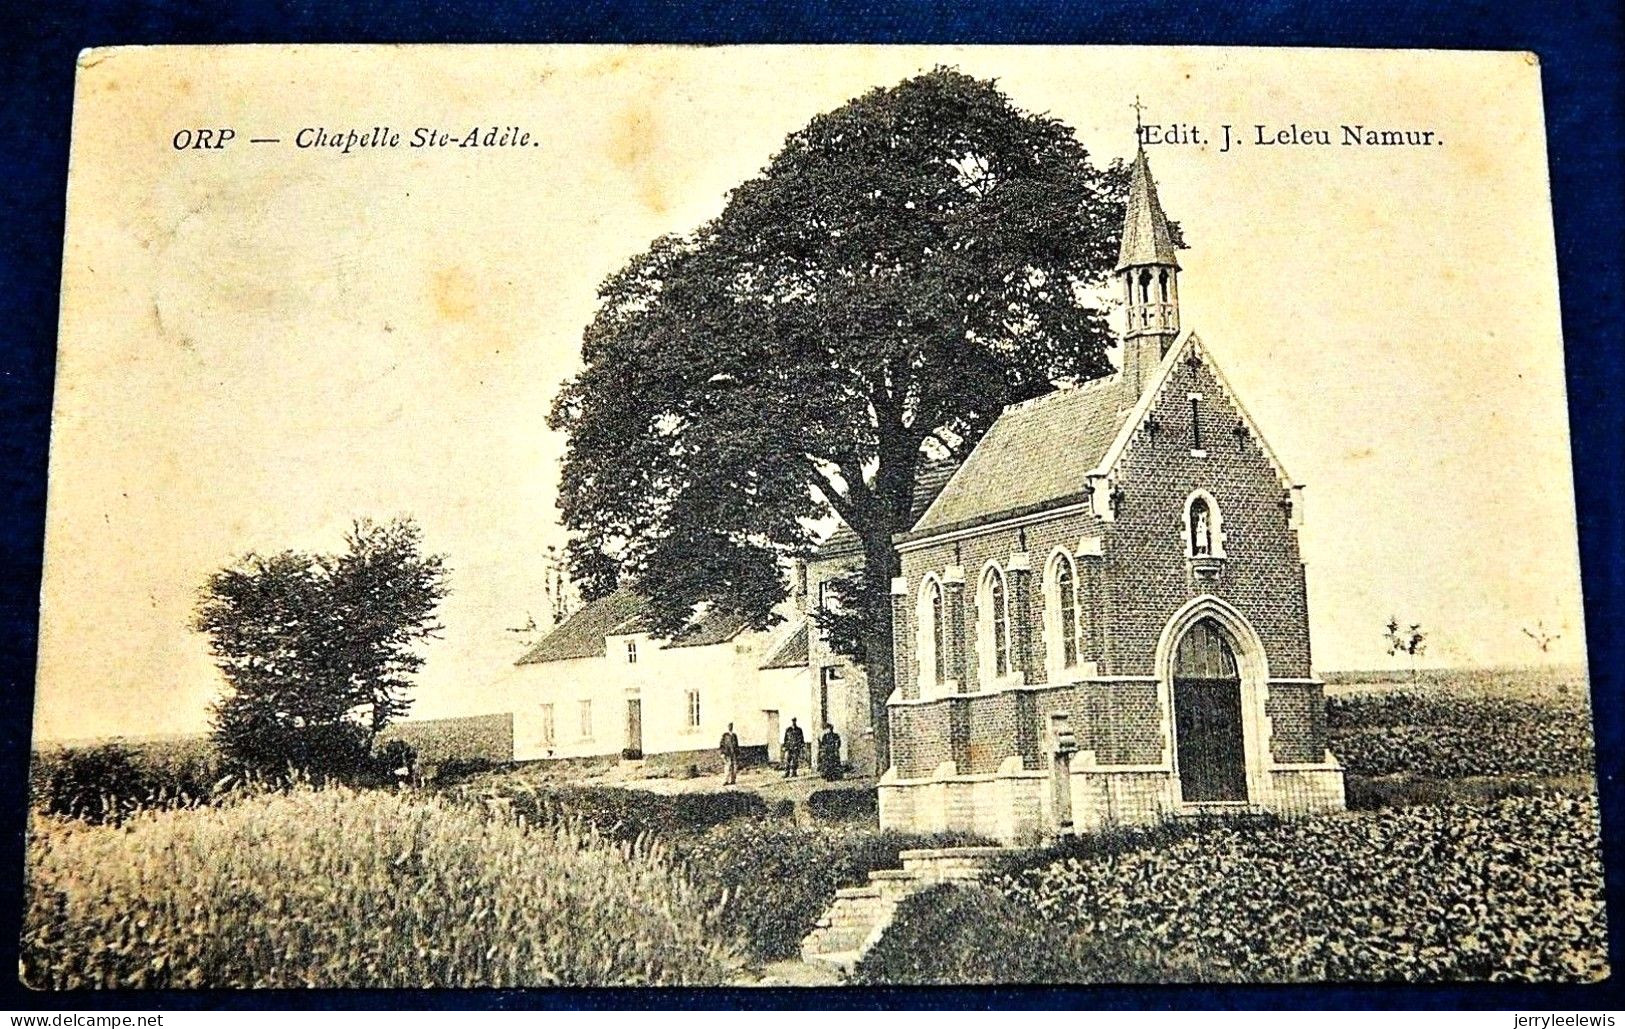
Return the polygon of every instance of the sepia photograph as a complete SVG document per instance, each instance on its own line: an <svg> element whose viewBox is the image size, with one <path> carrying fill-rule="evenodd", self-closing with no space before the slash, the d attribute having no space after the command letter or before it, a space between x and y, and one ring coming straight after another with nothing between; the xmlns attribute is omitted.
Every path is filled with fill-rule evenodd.
<svg viewBox="0 0 1625 1029"><path fill-rule="evenodd" d="M18 974L32 990L1448 982L1595 983L1610 976L1594 743L1540 60L1522 52L1065 46L284 46L89 48L75 74Z"/></svg>

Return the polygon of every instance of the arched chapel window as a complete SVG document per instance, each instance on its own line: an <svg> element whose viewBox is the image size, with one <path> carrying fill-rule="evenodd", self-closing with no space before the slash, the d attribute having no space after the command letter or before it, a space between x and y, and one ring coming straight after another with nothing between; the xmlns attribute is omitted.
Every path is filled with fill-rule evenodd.
<svg viewBox="0 0 1625 1029"><path fill-rule="evenodd" d="M924 582L917 608L917 634L916 647L919 670L920 694L924 697L938 693L947 678L946 669L947 659L942 586L934 577L928 577Z"/></svg>
<svg viewBox="0 0 1625 1029"><path fill-rule="evenodd" d="M1050 664L1058 671L1077 667L1081 657L1080 628L1079 579L1076 567L1070 555L1060 550L1051 561L1045 599L1049 617L1048 631Z"/></svg>
<svg viewBox="0 0 1625 1029"><path fill-rule="evenodd" d="M934 679L939 685L947 680L946 670L947 652L945 626L943 611L944 605L941 585L933 581L931 593L931 610L933 669Z"/></svg>
<svg viewBox="0 0 1625 1029"><path fill-rule="evenodd" d="M1003 677L1010 672L1010 634L1008 598L1004 574L996 565L990 565L984 573L979 594L979 637L983 654L984 686L990 672L993 678Z"/></svg>

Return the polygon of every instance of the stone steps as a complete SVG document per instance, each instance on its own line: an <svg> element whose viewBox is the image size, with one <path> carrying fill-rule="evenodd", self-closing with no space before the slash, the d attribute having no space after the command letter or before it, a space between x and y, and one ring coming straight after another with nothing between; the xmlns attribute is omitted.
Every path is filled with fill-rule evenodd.
<svg viewBox="0 0 1625 1029"><path fill-rule="evenodd" d="M873 929L873 925L859 925L855 926L837 926L829 927L819 934L819 944L817 953L826 953L844 951L857 951L863 944Z"/></svg>
<svg viewBox="0 0 1625 1029"><path fill-rule="evenodd" d="M895 913L896 901L882 897L880 890L871 886L842 890L802 943L802 959L836 967L844 973L850 973L861 956L891 921Z"/></svg>
<svg viewBox="0 0 1625 1029"><path fill-rule="evenodd" d="M845 951L826 951L804 957L804 961L816 965L823 966L844 976L849 976L854 972L861 957L855 949Z"/></svg>
<svg viewBox="0 0 1625 1029"><path fill-rule="evenodd" d="M979 878L991 861L1010 852L997 846L904 851L900 856L903 868L878 870L870 873L868 885L839 888L833 902L801 944L802 960L849 976L890 925L900 902L913 894L944 882L967 882Z"/></svg>
<svg viewBox="0 0 1625 1029"><path fill-rule="evenodd" d="M836 929L862 927L871 927L891 912L878 906L856 909L840 906L835 906L816 923L818 928Z"/></svg>

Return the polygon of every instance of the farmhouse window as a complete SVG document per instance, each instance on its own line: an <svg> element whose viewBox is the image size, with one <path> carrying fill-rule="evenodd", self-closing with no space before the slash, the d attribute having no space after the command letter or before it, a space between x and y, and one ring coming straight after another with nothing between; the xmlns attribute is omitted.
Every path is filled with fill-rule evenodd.
<svg viewBox="0 0 1625 1029"><path fill-rule="evenodd" d="M818 606L820 610L832 612L839 609L839 599L837 585L833 580L824 580L819 583L818 594Z"/></svg>
<svg viewBox="0 0 1625 1029"><path fill-rule="evenodd" d="M552 747L555 743L556 735L554 705L550 703L541 705L541 735L543 744L548 747Z"/></svg>
<svg viewBox="0 0 1625 1029"><path fill-rule="evenodd" d="M700 694L698 690L691 689L686 692L687 728L692 729L698 729L701 724Z"/></svg>
<svg viewBox="0 0 1625 1029"><path fill-rule="evenodd" d="M636 664L638 659L637 641L633 640L627 640L626 645L627 664Z"/></svg>
<svg viewBox="0 0 1625 1029"><path fill-rule="evenodd" d="M578 704L580 736L582 740L591 740L593 736L593 723L592 700L580 700Z"/></svg>

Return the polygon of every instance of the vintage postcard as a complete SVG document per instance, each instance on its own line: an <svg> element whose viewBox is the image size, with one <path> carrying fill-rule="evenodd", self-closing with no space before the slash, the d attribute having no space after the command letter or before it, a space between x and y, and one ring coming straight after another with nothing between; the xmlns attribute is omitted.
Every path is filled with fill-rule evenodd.
<svg viewBox="0 0 1625 1029"><path fill-rule="evenodd" d="M74 110L20 973L32 988L1597 980L1609 974L1593 748L1539 63L1525 53L1041 47L325 47L106 48L81 55Z"/></svg>

